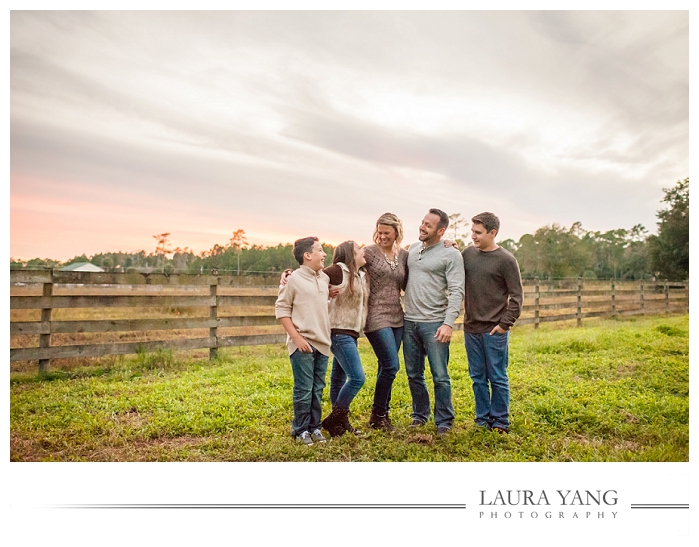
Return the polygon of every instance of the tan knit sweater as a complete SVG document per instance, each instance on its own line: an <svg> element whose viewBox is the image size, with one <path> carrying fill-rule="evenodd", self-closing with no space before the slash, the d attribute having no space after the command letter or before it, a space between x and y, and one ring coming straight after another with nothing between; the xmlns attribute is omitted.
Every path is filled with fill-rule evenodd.
<svg viewBox="0 0 699 547"><path fill-rule="evenodd" d="M316 349L324 355L329 356L331 343L328 310L328 293L329 279L327 275L321 271L317 272L306 266L302 266L289 276L286 285L280 286L275 308L276 318L290 317L294 326L305 339ZM287 345L290 356L299 348L287 334Z"/></svg>
<svg viewBox="0 0 699 547"><path fill-rule="evenodd" d="M408 254L406 250L401 249L398 255L398 263L396 268L392 269L378 245L371 245L364 248L364 257L366 261L365 269L369 275L371 291L369 296L368 315L364 331L371 332L387 327L402 327L404 314L401 302L401 289L405 288L406 272L406 266ZM388 257L393 261L393 256Z"/></svg>
<svg viewBox="0 0 699 547"><path fill-rule="evenodd" d="M339 330L353 331L359 336L363 331L367 315L369 294L369 283L365 272L360 270L356 276L354 284L354 294L349 293L349 268L343 263L339 262L335 266L341 268L342 280L337 286L339 293L336 298L330 299L328 311L332 331Z"/></svg>

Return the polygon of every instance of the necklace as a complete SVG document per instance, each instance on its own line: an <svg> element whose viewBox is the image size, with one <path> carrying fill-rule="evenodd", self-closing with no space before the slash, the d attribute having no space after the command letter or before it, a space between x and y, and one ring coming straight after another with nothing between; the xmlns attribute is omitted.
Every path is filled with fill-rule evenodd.
<svg viewBox="0 0 699 547"><path fill-rule="evenodd" d="M389 265L392 271L396 269L398 265L398 261L397 254L394 253L394 258L393 260L389 259L388 254L384 253L385 259L386 261Z"/></svg>

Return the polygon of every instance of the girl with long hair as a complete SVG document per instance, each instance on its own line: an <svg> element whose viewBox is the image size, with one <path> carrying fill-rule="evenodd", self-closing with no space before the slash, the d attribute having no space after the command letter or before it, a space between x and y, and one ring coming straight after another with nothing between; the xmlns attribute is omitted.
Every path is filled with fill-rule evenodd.
<svg viewBox="0 0 699 547"><path fill-rule="evenodd" d="M364 329L368 311L369 292L369 280L364 269L365 264L364 251L358 244L350 240L342 243L335 248L333 256L333 265L323 270L330 277L330 284L338 289L337 297L330 299L328 309L331 331L331 349L333 356L330 384L330 399L333 411L322 422L322 426L334 437L348 432L360 434L349 422L350 405L365 382L365 376L357 346L357 340Z"/></svg>

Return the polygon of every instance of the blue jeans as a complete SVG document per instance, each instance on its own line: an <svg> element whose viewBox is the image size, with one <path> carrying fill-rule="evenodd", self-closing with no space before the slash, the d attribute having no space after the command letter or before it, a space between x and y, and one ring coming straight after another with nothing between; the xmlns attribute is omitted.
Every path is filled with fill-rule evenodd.
<svg viewBox="0 0 699 547"><path fill-rule="evenodd" d="M294 417L292 423L292 435L296 436L306 431L312 431L321 427L321 402L327 368L328 358L313 347L313 353L306 353L296 350L290 357L294 381L293 393L292 397L293 401Z"/></svg>
<svg viewBox="0 0 699 547"><path fill-rule="evenodd" d="M425 368L425 357L427 357L433 378L435 403L434 410L434 419L437 426L451 427L454 419L450 378L447 370L449 358L449 343L438 342L434 337L442 322L421 323L405 320L404 325L403 347L405 366L412 398L413 407L412 418L424 422L428 421L430 414L430 403L424 374Z"/></svg>
<svg viewBox="0 0 699 547"><path fill-rule="evenodd" d="M510 397L509 382L507 374L509 333L498 333L491 335L489 333L475 334L464 332L464 338L468 361L469 374L472 380L474 393L476 414L475 421L478 426L509 428L509 403Z"/></svg>
<svg viewBox="0 0 699 547"><path fill-rule="evenodd" d="M331 338L331 350L333 354L333 359L330 384L330 398L332 405L342 408L348 408L355 397L365 382L365 375L357 348L357 339L351 336L343 334L333 334Z"/></svg>
<svg viewBox="0 0 699 547"><path fill-rule="evenodd" d="M376 382L372 412L381 416L386 415L389 410L391 397L392 385L400 367L399 358L399 351L403 336L403 327L386 327L378 330L365 333L378 359L378 372Z"/></svg>

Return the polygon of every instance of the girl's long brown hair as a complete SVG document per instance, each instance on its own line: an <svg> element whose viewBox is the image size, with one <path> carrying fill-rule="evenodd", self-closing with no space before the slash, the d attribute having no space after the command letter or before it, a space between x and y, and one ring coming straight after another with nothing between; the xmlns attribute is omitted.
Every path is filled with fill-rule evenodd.
<svg viewBox="0 0 699 547"><path fill-rule="evenodd" d="M340 244L334 249L332 262L335 264L341 262L345 264L349 270L349 278L348 287L350 294L354 295L355 289L354 283L355 281L355 276L360 268L357 268L355 260L355 252L354 248L356 243L351 239Z"/></svg>

